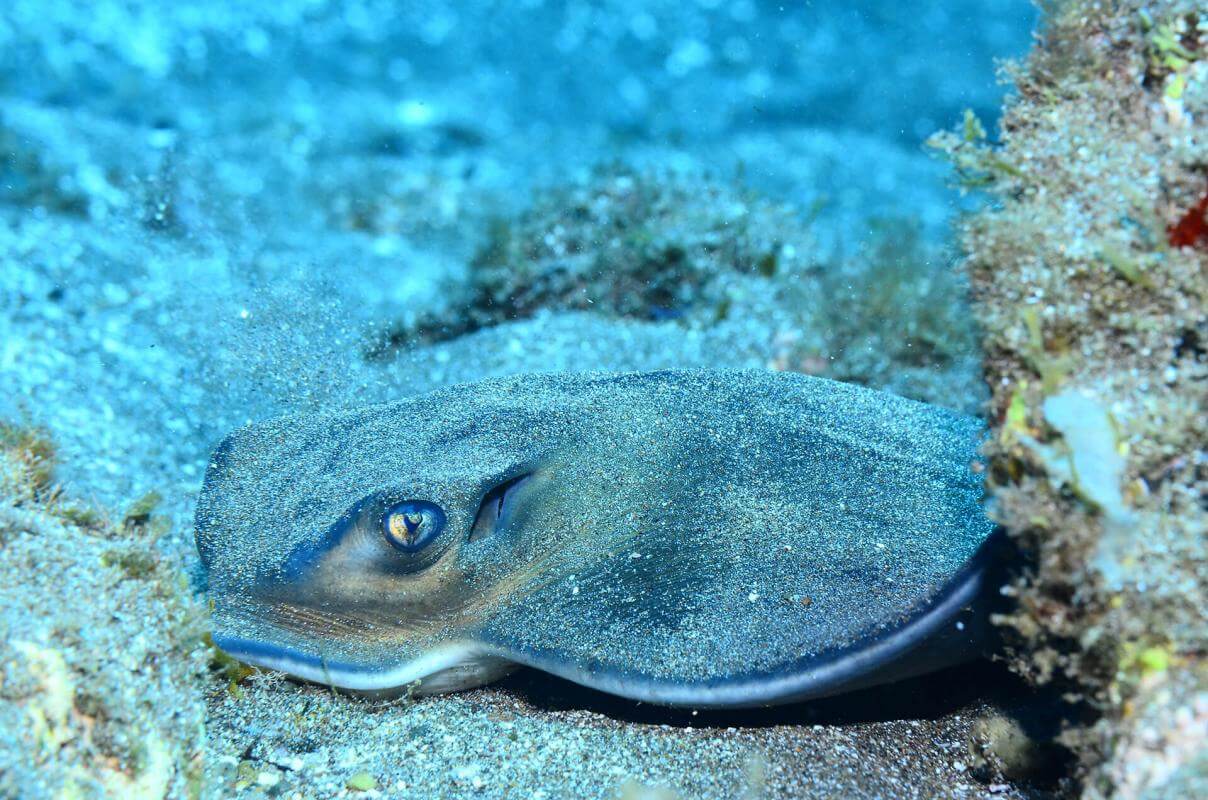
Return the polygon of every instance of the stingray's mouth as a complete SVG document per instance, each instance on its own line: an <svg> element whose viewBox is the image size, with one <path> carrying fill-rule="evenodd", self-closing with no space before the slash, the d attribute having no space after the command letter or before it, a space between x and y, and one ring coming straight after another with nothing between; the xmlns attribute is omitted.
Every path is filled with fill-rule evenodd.
<svg viewBox="0 0 1208 800"><path fill-rule="evenodd" d="M213 643L233 658L256 667L282 672L301 680L359 692L411 692L421 695L466 689L492 682L511 670L511 663L471 640L450 640L419 645L400 631L392 631L369 621L332 615L298 607L244 607L240 604L215 609Z"/></svg>
<svg viewBox="0 0 1208 800"><path fill-rule="evenodd" d="M330 660L322 655L300 651L282 644L217 635L212 638L216 646L238 660L256 667L282 672L301 680L358 692L399 692L412 691L416 694L433 694L475 687L496 680L509 670L508 662L483 653L481 647L471 642L457 642L444 644L416 658L392 665L370 665L338 660Z"/></svg>

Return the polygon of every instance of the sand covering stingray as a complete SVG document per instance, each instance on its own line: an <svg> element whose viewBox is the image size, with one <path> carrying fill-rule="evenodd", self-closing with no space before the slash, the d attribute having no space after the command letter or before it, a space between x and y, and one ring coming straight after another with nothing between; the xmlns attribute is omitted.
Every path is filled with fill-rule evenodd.
<svg viewBox="0 0 1208 800"><path fill-rule="evenodd" d="M197 540L215 607L216 642L236 656L308 679L356 689L377 690L417 683L424 692L487 682L515 663L531 665L606 691L655 702L706 706L759 704L813 696L939 666L975 652L978 624L971 606L981 591L984 545L993 528L981 510L982 481L971 469L982 433L980 421L937 408L834 381L773 372L675 371L631 374L524 375L453 387L397 403L281 418L245 427L225 439L210 464L197 513Z"/></svg>

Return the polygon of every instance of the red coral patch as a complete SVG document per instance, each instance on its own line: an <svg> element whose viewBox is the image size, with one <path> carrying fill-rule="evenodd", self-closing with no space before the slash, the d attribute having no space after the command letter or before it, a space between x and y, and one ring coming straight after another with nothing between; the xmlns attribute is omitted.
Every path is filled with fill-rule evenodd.
<svg viewBox="0 0 1208 800"><path fill-rule="evenodd" d="M1189 210L1173 225L1168 228L1169 242L1171 246L1176 247L1204 245L1208 247L1208 192Z"/></svg>

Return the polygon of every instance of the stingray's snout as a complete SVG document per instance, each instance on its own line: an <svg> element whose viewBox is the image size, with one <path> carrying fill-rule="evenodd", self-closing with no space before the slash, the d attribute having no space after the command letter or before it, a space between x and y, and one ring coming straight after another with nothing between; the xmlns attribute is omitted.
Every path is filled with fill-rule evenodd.
<svg viewBox="0 0 1208 800"><path fill-rule="evenodd" d="M462 690L493 682L517 667L513 661L472 640L452 640L433 645L408 647L405 641L392 637L386 629L363 620L287 605L258 608L239 602L215 610L213 644L233 658L256 667L282 672L301 680L358 692L389 694L404 692L420 695Z"/></svg>
<svg viewBox="0 0 1208 800"><path fill-rule="evenodd" d="M236 659L258 666L299 674L295 668L301 665L308 674L328 663L341 663L347 668L360 667L385 658L390 649L386 630L374 620L351 614L339 613L279 600L258 599L245 592L232 593L212 592L214 601L212 638L215 645Z"/></svg>

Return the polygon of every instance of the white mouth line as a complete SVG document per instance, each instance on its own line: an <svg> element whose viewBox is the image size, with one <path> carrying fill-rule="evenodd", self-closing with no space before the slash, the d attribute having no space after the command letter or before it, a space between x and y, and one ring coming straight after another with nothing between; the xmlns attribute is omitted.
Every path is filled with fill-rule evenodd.
<svg viewBox="0 0 1208 800"><path fill-rule="evenodd" d="M422 684L424 680L442 672L459 668L472 670L491 655L473 641L462 641L445 644L399 666L386 670L376 670L329 665L321 655L317 660L292 655L287 651L271 655L248 652L235 643L230 644L228 652L240 660L257 667L279 671L307 681L324 684L353 691L379 691L402 688L412 684Z"/></svg>

